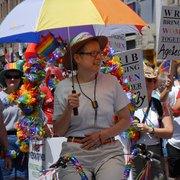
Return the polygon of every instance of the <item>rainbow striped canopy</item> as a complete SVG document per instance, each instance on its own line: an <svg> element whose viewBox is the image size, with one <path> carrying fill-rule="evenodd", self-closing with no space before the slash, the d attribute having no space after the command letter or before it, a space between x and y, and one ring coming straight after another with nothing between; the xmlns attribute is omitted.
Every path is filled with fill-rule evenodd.
<svg viewBox="0 0 180 180"><path fill-rule="evenodd" d="M8 63L4 66L4 70L16 70L23 71L23 67L24 61L23 60L19 60L17 61L12 63Z"/></svg>
<svg viewBox="0 0 180 180"><path fill-rule="evenodd" d="M25 0L17 6L9 13L0 26L0 43L9 42L39 42L41 37L41 32L53 30L61 28L70 27L78 27L93 25L105 25L103 26L112 25L135 25L139 27L145 26L146 24L135 12L120 0ZM83 31L85 32L84 28L81 32Z"/></svg>

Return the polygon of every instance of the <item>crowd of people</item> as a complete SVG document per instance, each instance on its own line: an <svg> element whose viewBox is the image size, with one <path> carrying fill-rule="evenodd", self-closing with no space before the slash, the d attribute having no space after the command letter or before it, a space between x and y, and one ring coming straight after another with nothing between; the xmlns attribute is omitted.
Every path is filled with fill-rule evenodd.
<svg viewBox="0 0 180 180"><path fill-rule="evenodd" d="M62 62L64 68L68 70L73 70L74 73L65 78L62 73L59 67L55 66L48 67L46 73L46 78L39 88L43 94L42 112L44 112L43 117L48 125L53 136L67 137L67 142L63 142L60 156L64 156L66 153L75 155L83 166L83 169L88 179L104 180L109 179L117 180L124 179L124 169L125 163L122 143L114 137L130 128L130 117L129 106L130 102L125 93L117 78L112 75L100 72L101 65L104 54L102 53L108 42L107 36L93 36L86 32L79 34L70 42ZM175 60L172 64L172 69L171 74L164 73L160 73L144 62L144 74L147 90L148 106L138 109L134 112L134 117L139 120L134 125L140 133L140 137L136 143L145 145L147 150L156 154L160 157L151 163L152 170L149 179L168 179L168 176L176 179L180 178L180 172L177 170L180 165L180 62ZM18 90L23 82L23 72L22 67L16 62L6 64L0 74L0 81L2 88L0 92L0 136L1 152L5 152L0 160L0 179L5 180L11 178L15 178L28 179L28 153L19 153L17 157L13 158L9 155L9 150L13 151L18 151L16 130L14 125L22 115L21 110L18 105L8 100L8 95ZM72 165L68 164L67 168L59 167L60 180L78 180L80 177L76 170ZM138 155L134 158L133 179L137 178L149 161L142 156ZM162 145L166 145L168 160L168 171L166 168L166 164ZM114 116L117 117L116 121L112 121Z"/></svg>

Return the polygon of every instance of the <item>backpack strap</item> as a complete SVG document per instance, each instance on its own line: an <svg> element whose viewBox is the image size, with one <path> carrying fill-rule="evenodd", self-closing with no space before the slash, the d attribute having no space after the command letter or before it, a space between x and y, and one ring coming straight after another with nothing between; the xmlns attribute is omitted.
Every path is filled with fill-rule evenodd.
<svg viewBox="0 0 180 180"><path fill-rule="evenodd" d="M149 103L148 107L145 113L143 118L142 123L145 123L147 117L152 103L152 97Z"/></svg>

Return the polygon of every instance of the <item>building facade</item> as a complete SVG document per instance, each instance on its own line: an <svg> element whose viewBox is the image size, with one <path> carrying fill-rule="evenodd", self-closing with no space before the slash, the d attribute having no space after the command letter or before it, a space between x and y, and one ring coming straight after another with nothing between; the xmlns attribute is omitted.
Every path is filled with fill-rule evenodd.
<svg viewBox="0 0 180 180"><path fill-rule="evenodd" d="M138 14L148 23L149 27L143 28L142 33L142 49L156 49L157 45L158 34L159 30L160 23L161 9L162 5L180 5L180 0L124 0L124 4L125 3L130 7Z"/></svg>
<svg viewBox="0 0 180 180"><path fill-rule="evenodd" d="M0 25L3 20L13 8L23 1L24 0L0 0ZM10 43L6 44L0 44L0 60L1 62L6 53L9 57L11 54L15 49L16 52L18 48L18 44L17 43L11 44L13 43ZM9 59L11 59L10 57Z"/></svg>
<svg viewBox="0 0 180 180"><path fill-rule="evenodd" d="M17 5L24 0L0 0L0 24L2 21L9 12Z"/></svg>

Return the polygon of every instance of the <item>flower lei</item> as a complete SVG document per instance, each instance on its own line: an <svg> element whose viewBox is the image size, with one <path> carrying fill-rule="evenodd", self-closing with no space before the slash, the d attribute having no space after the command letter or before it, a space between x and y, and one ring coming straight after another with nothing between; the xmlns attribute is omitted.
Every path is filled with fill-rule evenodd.
<svg viewBox="0 0 180 180"><path fill-rule="evenodd" d="M109 73L117 77L117 78L122 86L124 91L126 92L127 96L130 101L130 103L128 107L130 112L130 120L131 124L129 128L125 131L123 132L122 137L127 138L129 139L132 144L132 147L135 143L140 138L140 134L136 127L134 126L137 122L137 121L134 117L135 108L136 103L135 102L136 96L133 92L131 87L130 84L127 79L123 79L123 69L120 57L115 55L115 51L111 48L110 47L106 47L106 48L104 51L104 53L109 59L106 58L106 61L104 61L102 66L101 68L101 72L105 73ZM124 175L127 179L129 176L129 174L132 166L133 160L133 158L130 158L127 164L125 166ZM114 121L116 121L118 117L114 117ZM134 155L133 148L132 148L132 152Z"/></svg>
<svg viewBox="0 0 180 180"><path fill-rule="evenodd" d="M38 55L38 51L36 57L34 54L30 57L27 58L23 67L24 75L23 84L17 92L13 93L11 93L8 97L9 102L15 102L19 106L22 111L22 116L15 125L17 132L17 139L18 137L17 143L19 146L20 151L24 152L28 152L29 150L29 140L39 139L43 139L45 135L44 124L42 117L41 105L43 97L39 89L39 86L45 77L46 71L45 73L45 68L48 60L51 62L59 62L62 57L64 53L64 47L62 41L58 42L59 47L54 48L56 49L51 49L51 51L49 51L49 56L47 57L42 56ZM41 46L43 43L43 39L40 44Z"/></svg>
<svg viewBox="0 0 180 180"><path fill-rule="evenodd" d="M48 87L51 89L55 89L56 86L59 81L58 79L49 79L48 82Z"/></svg>
<svg viewBox="0 0 180 180"><path fill-rule="evenodd" d="M16 93L11 93L8 98L10 102L14 102L18 104L18 105L22 111L22 117L17 121L15 125L17 132L17 136L18 140L17 143L19 146L20 151L24 152L28 152L29 150L29 140L34 139L41 139L45 136L45 132L43 128L43 122L41 118L40 110L40 106L39 102L41 102L41 97L40 92L38 88L41 80L45 77L45 72L44 70L45 66L45 62L37 59L35 58L31 58L33 59L26 60L26 61L23 68L24 74L24 83Z"/></svg>

